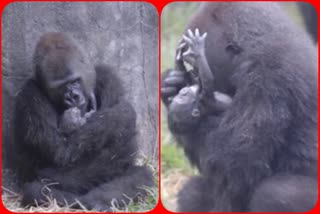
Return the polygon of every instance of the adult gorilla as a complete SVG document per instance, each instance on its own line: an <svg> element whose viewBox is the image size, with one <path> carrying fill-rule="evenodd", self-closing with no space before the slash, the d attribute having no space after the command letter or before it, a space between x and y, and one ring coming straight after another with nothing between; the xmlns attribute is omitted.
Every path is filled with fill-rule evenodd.
<svg viewBox="0 0 320 214"><path fill-rule="evenodd" d="M15 127L16 165L23 188L23 205L29 205L34 204L35 200L40 204L47 202L48 198L55 198L59 204L72 204L77 200L87 207L99 210L108 210L112 199L117 199L120 204L127 203L130 197L136 199L138 195L142 196L146 193L142 186L153 186L152 174L145 166L134 166L137 149L137 145L135 141L136 125L136 114L132 106L125 100L122 85L118 78L108 67L101 65L94 68L84 53L72 39L63 33L47 33L40 38L35 51L34 58L35 76L26 83L17 97L15 120Z"/></svg>
<svg viewBox="0 0 320 214"><path fill-rule="evenodd" d="M276 3L219 2L221 3L206 3L194 14L187 27L188 31L177 49L176 68L165 72L162 79L162 98L168 109L168 121L170 129L192 163L199 168L200 175L192 178L187 182L178 195L179 211L307 211L314 207L317 200L317 122L318 85L316 51L308 35L293 23L279 7ZM194 68L188 73L183 65L184 61L192 64ZM224 100L216 96L217 92L224 95ZM224 104L222 108L217 108L220 104ZM193 90L197 86L201 89Z"/></svg>

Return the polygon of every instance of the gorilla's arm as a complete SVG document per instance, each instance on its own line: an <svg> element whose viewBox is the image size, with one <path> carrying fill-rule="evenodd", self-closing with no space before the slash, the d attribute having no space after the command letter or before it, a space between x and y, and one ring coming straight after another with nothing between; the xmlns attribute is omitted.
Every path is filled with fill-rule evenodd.
<svg viewBox="0 0 320 214"><path fill-rule="evenodd" d="M64 155L57 158L62 160L62 165L66 165L75 162L83 156L103 148L105 144L111 141L130 142L130 139L135 135L136 119L136 113L131 104L125 100L122 85L118 77L112 73L112 70L106 66L101 65L96 67L97 77L97 85L96 90L98 107L97 112L93 113L86 123L72 134L68 139L68 143L69 147L63 153L58 153ZM77 146L77 152L74 152L74 146Z"/></svg>
<svg viewBox="0 0 320 214"><path fill-rule="evenodd" d="M106 147L101 149L99 153L94 153L85 157L75 164L74 165L56 168L46 168L42 170L39 170L38 175L39 178L46 178L51 180L51 181L59 183L58 187L62 189L70 191L79 193L88 191L94 187L98 184L108 182L121 175L125 171L132 166L134 162L136 149L136 145L135 141L131 140L130 143L123 141L119 141L115 142L109 141Z"/></svg>
<svg viewBox="0 0 320 214"><path fill-rule="evenodd" d="M41 154L46 154L45 159L58 165L67 165L78 160L81 157L95 150L102 148L107 140L114 140L129 141L128 139L134 135L136 122L136 114L133 108L128 102L123 99L123 91L119 80L107 70L97 69L98 77L97 93L101 95L98 100L99 110L91 116L84 125L67 137L60 132L57 126L58 122L57 113L45 95L39 88L33 80L28 82L17 97L16 122L17 127L16 132L19 144L39 150Z"/></svg>
<svg viewBox="0 0 320 214"><path fill-rule="evenodd" d="M236 71L238 87L231 106L226 110L220 123L216 129L210 131L206 139L206 144L202 152L202 157L204 157L205 171L210 175L223 175L219 176L221 180L216 182L220 187L227 183L229 184L223 191L220 198L216 198L215 211L232 211L230 206L234 207L238 206L234 202L244 202L249 199L244 195L249 195L251 188L271 173L271 161L274 157L275 153L286 143L285 134L292 116L289 107L290 98L287 87L279 88L278 80L269 78L278 78L277 75L273 75L273 71L257 65L256 67L250 68L250 72L255 73L255 78L249 79L243 74L249 70ZM282 84L290 85L283 78ZM209 176L213 179L217 178L214 176ZM245 192L249 194L242 195Z"/></svg>
<svg viewBox="0 0 320 214"><path fill-rule="evenodd" d="M168 107L172 100L174 96L176 96L180 90L181 89L186 86L190 85L192 81L191 79L190 72L187 72L183 70L171 69L169 69L162 73L161 78L161 98L166 107Z"/></svg>
<svg viewBox="0 0 320 214"><path fill-rule="evenodd" d="M51 163L53 159L56 164L62 164L61 159L55 158L63 155L65 150L72 145L67 145L67 139L59 132L57 118L57 113L43 92L42 93L34 80L29 80L23 88L17 97L15 123L16 129L17 146L22 148L22 150L31 149L41 152L38 154L46 154L42 157Z"/></svg>

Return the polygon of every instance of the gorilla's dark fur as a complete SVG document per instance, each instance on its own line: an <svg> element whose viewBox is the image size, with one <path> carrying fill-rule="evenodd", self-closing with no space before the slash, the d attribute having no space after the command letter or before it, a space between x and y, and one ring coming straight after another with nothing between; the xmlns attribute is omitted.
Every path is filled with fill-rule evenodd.
<svg viewBox="0 0 320 214"><path fill-rule="evenodd" d="M193 31L198 27L201 33L207 32L205 55L215 78L212 82L214 90L224 93L232 98L232 103L222 112L213 113L215 109L197 119L189 120L190 114L172 110L175 97L182 87L193 85L189 72L177 69L182 61L176 60L176 68L165 72L162 78L162 99L168 108L168 121L170 129L192 163L198 167L201 174L190 179L178 194L178 211L307 211L314 207L317 200L317 173L318 149L317 144L318 104L317 61L316 50L311 40L305 32L295 25L276 3L232 2L219 3L205 3L192 17L187 27ZM180 111L191 110L182 107Z"/></svg>
<svg viewBox="0 0 320 214"><path fill-rule="evenodd" d="M316 43L318 40L318 17L317 12L313 5L309 3L305 2L298 2L298 7L301 12L304 23L308 32L314 41Z"/></svg>
<svg viewBox="0 0 320 214"><path fill-rule="evenodd" d="M27 81L17 96L15 118L15 143L16 165L23 188L23 205L32 205L36 199L38 204L46 203L47 197L56 199L58 203L62 205L66 203L71 204L77 200L90 209L108 210L112 199L118 200L119 204L127 203L130 197L136 199L139 194L142 198L146 193L143 187L153 185L152 173L145 166L134 166L137 152L137 145L135 141L136 127L136 114L132 106L124 98L124 91L121 83L117 76L108 66L100 65L95 67L91 66L85 55L73 40L65 34L59 33L47 33L40 39L34 55L35 77ZM69 108L64 105L65 99L61 96L71 91L61 91L67 83L73 85L78 82L76 89L85 96L86 104L83 111L89 111L94 104L89 101L92 94L96 100L96 108L83 124L67 136L58 128L59 120L64 112Z"/></svg>

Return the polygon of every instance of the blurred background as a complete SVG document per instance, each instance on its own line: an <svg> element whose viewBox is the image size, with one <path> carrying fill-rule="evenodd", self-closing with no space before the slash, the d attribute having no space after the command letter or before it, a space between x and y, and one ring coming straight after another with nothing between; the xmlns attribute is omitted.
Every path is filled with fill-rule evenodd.
<svg viewBox="0 0 320 214"><path fill-rule="evenodd" d="M170 133L167 126L167 114L165 106L161 106L161 183L161 199L164 206L171 211L176 211L176 195L184 183L189 177L198 173L196 169L191 166L186 158L182 149L175 144L175 140ZM190 3L181 2L177 3L172 3L167 5L163 10L161 16L161 72L163 72L167 69L174 67L175 50L184 30L186 24L193 13L198 7L200 3ZM312 13L308 10L310 5L306 4L297 6L297 3L280 3L296 23L303 28L314 34L317 34L317 28L307 29L304 23L317 24ZM300 12L306 8L304 20Z"/></svg>

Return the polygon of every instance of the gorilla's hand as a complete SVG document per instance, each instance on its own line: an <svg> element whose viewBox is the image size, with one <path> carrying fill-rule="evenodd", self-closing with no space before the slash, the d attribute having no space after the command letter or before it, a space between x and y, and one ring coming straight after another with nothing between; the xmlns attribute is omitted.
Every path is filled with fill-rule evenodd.
<svg viewBox="0 0 320 214"><path fill-rule="evenodd" d="M90 115L83 117L81 116L81 112L79 108L77 107L73 107L68 109L64 112L60 122L60 131L66 134L69 134L80 127L86 123L86 118L92 115L87 112L86 114L90 114Z"/></svg>
<svg viewBox="0 0 320 214"><path fill-rule="evenodd" d="M167 107L171 102L174 96L176 96L180 90L182 88L188 85L189 85L190 82L188 77L188 73L184 71L169 69L162 75L161 88L161 94L162 100Z"/></svg>

